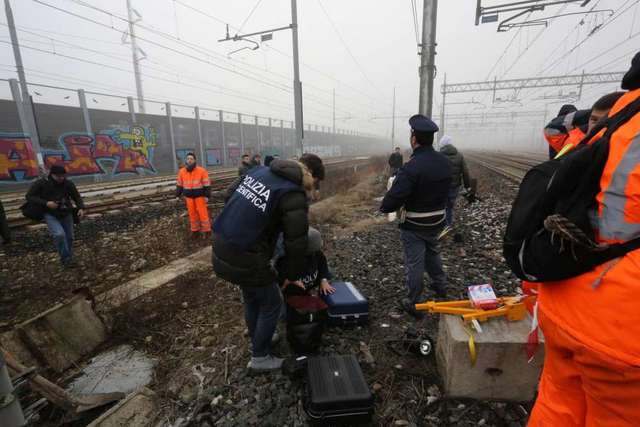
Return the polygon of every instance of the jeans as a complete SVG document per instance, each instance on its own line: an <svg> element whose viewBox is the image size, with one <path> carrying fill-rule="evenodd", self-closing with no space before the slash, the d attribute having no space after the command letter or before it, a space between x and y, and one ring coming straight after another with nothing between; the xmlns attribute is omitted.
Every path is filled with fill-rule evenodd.
<svg viewBox="0 0 640 427"><path fill-rule="evenodd" d="M432 280L431 288L442 293L445 289L447 281L446 276L443 270L442 263L438 250L438 242L437 237L439 230L431 231L417 231L401 229L401 239L404 249L406 283L408 292L407 297L414 304L419 303L424 288L423 281L423 276L425 269Z"/></svg>
<svg viewBox="0 0 640 427"><path fill-rule="evenodd" d="M459 193L460 187L453 187L449 189L449 190L445 208L446 222L447 226L451 226L453 221L453 211L455 204L457 198Z"/></svg>
<svg viewBox="0 0 640 427"><path fill-rule="evenodd" d="M44 213L44 219L53 238L54 244L60 256L60 258L63 263L71 260L73 253L72 248L74 236L73 229L73 216L69 214L61 218L58 218L48 213Z"/></svg>
<svg viewBox="0 0 640 427"><path fill-rule="evenodd" d="M281 292L276 282L269 285L261 287L256 287L242 286L245 321L248 328L252 344L252 357L263 357L269 355L271 351L271 340L276 329L277 323L281 313L283 302Z"/></svg>

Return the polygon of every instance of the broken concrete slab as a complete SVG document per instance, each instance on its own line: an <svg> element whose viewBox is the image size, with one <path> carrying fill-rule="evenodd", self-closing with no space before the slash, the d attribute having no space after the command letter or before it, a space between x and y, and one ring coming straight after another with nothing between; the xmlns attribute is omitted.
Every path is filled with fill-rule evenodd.
<svg viewBox="0 0 640 427"><path fill-rule="evenodd" d="M62 372L85 356L93 352L97 346L107 339L107 331L104 324L94 311L92 305L85 295L78 294L65 303L61 303L29 320L17 326L16 329L24 344L42 365L46 365L58 372Z"/></svg>
<svg viewBox="0 0 640 427"><path fill-rule="evenodd" d="M137 278L101 294L96 297L96 302L103 308L109 309L118 307L141 296L154 289L156 289L177 278L191 271L202 269L211 269L211 247L207 247L189 256L175 260L162 267L144 274Z"/></svg>
<svg viewBox="0 0 640 427"><path fill-rule="evenodd" d="M129 395L121 402L103 414L98 418L88 425L88 427L142 427L151 426L154 422L156 418L158 410L155 398L155 394L146 387Z"/></svg>
<svg viewBox="0 0 640 427"><path fill-rule="evenodd" d="M544 357L544 345L542 341L532 362L528 364L526 350L527 338L532 320L528 317L520 321L512 322L502 319L493 319L482 323L482 333L473 332L477 357L476 365L471 365L468 335L459 316L443 315L440 317L436 355L438 370L442 378L446 395L455 398L469 398L486 400L531 401L535 395Z"/></svg>
<svg viewBox="0 0 640 427"><path fill-rule="evenodd" d="M120 392L129 394L151 383L156 361L143 353L135 350L130 346L124 345L109 350L93 358L82 370L79 377L73 380L68 389L75 394L107 393Z"/></svg>

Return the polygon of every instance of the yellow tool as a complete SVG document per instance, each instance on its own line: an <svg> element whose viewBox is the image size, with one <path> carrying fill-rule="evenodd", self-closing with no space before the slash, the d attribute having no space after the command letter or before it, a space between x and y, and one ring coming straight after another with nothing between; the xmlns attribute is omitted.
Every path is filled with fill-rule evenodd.
<svg viewBox="0 0 640 427"><path fill-rule="evenodd" d="M465 323L463 327L469 338L468 342L471 365L474 366L477 359L477 353L473 334L468 324L477 321L483 322L493 317L504 317L510 321L516 321L521 320L526 316L527 312L525 304L525 299L530 297L520 296L496 298L499 304L498 308L485 310L485 309L474 307L470 300L464 300L441 302L429 301L425 303L415 305L415 309L419 311L427 311L433 313L438 313L456 315L460 315ZM479 325L475 324L480 332Z"/></svg>
<svg viewBox="0 0 640 427"><path fill-rule="evenodd" d="M415 309L419 311L427 311L433 313L439 313L456 315L460 315L466 324L475 320L483 322L490 318L503 316L510 321L516 321L521 320L526 316L527 312L524 302L525 297L521 296L514 296L512 297L505 297L497 298L499 304L499 308L486 310L474 307L470 300L464 300L441 302L430 301L415 305Z"/></svg>

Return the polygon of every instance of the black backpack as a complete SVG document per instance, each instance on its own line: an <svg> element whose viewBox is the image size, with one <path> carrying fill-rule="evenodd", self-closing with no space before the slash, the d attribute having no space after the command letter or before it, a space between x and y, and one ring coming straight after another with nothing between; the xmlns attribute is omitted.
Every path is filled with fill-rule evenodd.
<svg viewBox="0 0 640 427"><path fill-rule="evenodd" d="M545 162L532 168L524 177L511 210L503 243L503 254L508 265L518 278L533 282L541 282L561 280L577 276L640 247L640 237L621 244L599 244L595 242L595 233L591 225L590 213L597 207L596 196L600 190L600 179L608 157L610 136L620 127L640 111L640 97L598 125L571 151L562 157ZM606 128L605 134L592 144L587 144L598 132Z"/></svg>

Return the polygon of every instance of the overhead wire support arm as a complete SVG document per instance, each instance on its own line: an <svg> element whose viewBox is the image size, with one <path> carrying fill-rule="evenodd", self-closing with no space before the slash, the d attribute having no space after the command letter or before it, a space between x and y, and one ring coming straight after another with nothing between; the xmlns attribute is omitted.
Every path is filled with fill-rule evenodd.
<svg viewBox="0 0 640 427"><path fill-rule="evenodd" d="M248 37L250 37L264 34L268 34L280 31L286 30L290 30L294 28L293 24L289 24L288 26L279 27L274 29L267 30L250 33L239 35L241 34L237 34L231 37L228 30L228 25L227 30L226 37L218 40L218 42L233 41L237 41L244 40Z"/></svg>
<svg viewBox="0 0 640 427"><path fill-rule="evenodd" d="M479 25L481 23L497 22L499 13L522 11L518 16L528 12L544 10L546 7L556 5L581 2L580 7L586 6L591 0L526 0L482 7L482 0L477 0L476 14L475 21L475 25Z"/></svg>
<svg viewBox="0 0 640 427"><path fill-rule="evenodd" d="M443 94L452 93L479 92L489 91L494 92L500 90L517 90L526 89L565 86L576 86L592 84L617 83L622 79L624 72L606 72L604 73L598 73L566 75L562 76L528 78L516 79L498 80L479 82L457 83L448 83L441 88Z"/></svg>

